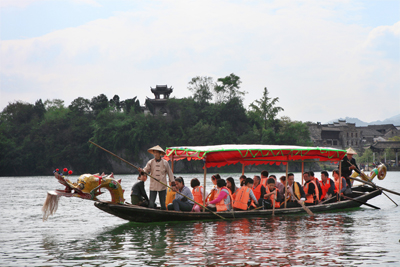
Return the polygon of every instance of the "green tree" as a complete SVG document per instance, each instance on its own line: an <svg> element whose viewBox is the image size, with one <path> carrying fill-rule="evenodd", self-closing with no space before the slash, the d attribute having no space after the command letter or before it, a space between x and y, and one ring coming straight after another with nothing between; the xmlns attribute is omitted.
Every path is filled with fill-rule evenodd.
<svg viewBox="0 0 400 267"><path fill-rule="evenodd" d="M267 127L274 127L277 122L276 118L279 112L285 110L281 107L275 105L279 102L279 97L272 98L268 97L269 93L266 87L264 89L262 98L251 103L249 107L250 109L249 114L263 129L267 129Z"/></svg>
<svg viewBox="0 0 400 267"><path fill-rule="evenodd" d="M214 85L213 78L204 76L203 77L197 76L196 76L189 82L188 88L193 94L193 99L202 106L203 106L211 100L212 100L213 95L212 93L212 89L214 89Z"/></svg>
<svg viewBox="0 0 400 267"><path fill-rule="evenodd" d="M108 97L103 94L98 95L100 96L93 97L90 103L90 105L96 117L102 110L103 110L109 107Z"/></svg>
<svg viewBox="0 0 400 267"><path fill-rule="evenodd" d="M214 90L216 94L217 99L216 102L219 103L223 102L227 102L234 98L235 98L239 99L242 103L243 99L243 98L246 93L245 91L241 91L240 88L241 80L240 82L240 77L236 75L232 72L230 75L223 78L219 78L217 81L216 85L214 86Z"/></svg>

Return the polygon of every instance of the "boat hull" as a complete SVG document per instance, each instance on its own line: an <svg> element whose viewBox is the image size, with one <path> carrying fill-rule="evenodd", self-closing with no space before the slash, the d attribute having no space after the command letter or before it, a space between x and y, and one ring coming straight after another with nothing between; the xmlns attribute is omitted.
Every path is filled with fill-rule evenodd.
<svg viewBox="0 0 400 267"><path fill-rule="evenodd" d="M149 208L127 204L117 204L106 202L95 202L95 206L103 211L123 219L134 222L139 222L143 223L154 222L181 221L191 221L210 220L221 219L211 212L192 212L170 211ZM382 193L382 190L374 189L367 187L355 188L352 197L359 201L348 200L344 200L337 202L318 205L307 206L313 212L324 212L354 208L361 206L362 202L366 202ZM258 218L267 217L272 215L272 209L268 209L264 210L261 209L257 210L240 211L220 212L217 213L226 219L251 218ZM279 215L306 213L302 207L296 207L294 208L283 208L275 209L274 214Z"/></svg>

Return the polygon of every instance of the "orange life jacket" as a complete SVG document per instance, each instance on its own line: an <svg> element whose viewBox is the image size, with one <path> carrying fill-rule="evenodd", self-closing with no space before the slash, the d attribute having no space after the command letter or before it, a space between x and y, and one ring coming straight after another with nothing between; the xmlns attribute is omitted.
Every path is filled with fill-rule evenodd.
<svg viewBox="0 0 400 267"><path fill-rule="evenodd" d="M165 203L167 207L169 203L170 204L171 204L175 198L176 192L169 188L168 187L166 198L166 200Z"/></svg>
<svg viewBox="0 0 400 267"><path fill-rule="evenodd" d="M260 184L264 186L266 189L267 185L267 182L268 178L262 178Z"/></svg>
<svg viewBox="0 0 400 267"><path fill-rule="evenodd" d="M235 193L232 193L231 189L228 188L230 193L232 196L231 201L232 199L232 203L234 199L235 199L236 195L239 190L240 189L236 188Z"/></svg>
<svg viewBox="0 0 400 267"><path fill-rule="evenodd" d="M339 178L336 182L336 180L334 181L335 183L335 188L334 193L337 193L339 191L340 192L342 190L343 186L343 178L345 177L343 177ZM339 182L341 178L342 180L340 185L340 189L338 190L339 186ZM343 194L342 192L341 194Z"/></svg>
<svg viewBox="0 0 400 267"><path fill-rule="evenodd" d="M260 199L261 195L261 185L262 187L261 182L255 189L253 186L252 190L255 196L255 197L257 200Z"/></svg>
<svg viewBox="0 0 400 267"><path fill-rule="evenodd" d="M228 208L226 204L225 205L225 200L227 196L225 198L220 201L221 202L216 203L216 206L217 212L224 211L228 210ZM221 192L223 189L227 189L230 198L231 206L232 208L232 196L229 189L225 187L221 187L223 188L218 189L218 193L216 197L217 199L218 197L218 196Z"/></svg>
<svg viewBox="0 0 400 267"><path fill-rule="evenodd" d="M198 187L192 189L192 192L194 200L198 203L203 204L203 196L201 190L204 187L200 186L196 186Z"/></svg>
<svg viewBox="0 0 400 267"><path fill-rule="evenodd" d="M310 182L306 183L303 187L304 191L306 195L306 199L305 202L308 203L314 203L316 199L317 200L319 200L319 191L316 182L314 180L310 180ZM310 183L313 183L315 188L314 191L315 192L314 195L309 195L308 191L309 187L308 189ZM314 196L315 196L315 200L314 200Z"/></svg>
<svg viewBox="0 0 400 267"><path fill-rule="evenodd" d="M243 210L247 210L248 206L248 202L250 198L250 191L251 189L246 186L242 186L237 193L236 197L233 204L233 207L239 209Z"/></svg>
<svg viewBox="0 0 400 267"><path fill-rule="evenodd" d="M322 192L321 199L323 199L326 195L326 194L328 191L331 185L331 180L329 177L326 184L323 184L325 183L321 180L320 186L321 185Z"/></svg>
<svg viewBox="0 0 400 267"><path fill-rule="evenodd" d="M266 199L269 199L271 203L272 206L273 204L275 195L273 194L271 195ZM280 208L280 202L276 201L275 202L275 208ZM270 189L268 188L270 187L266 187L266 192L267 194L271 193ZM279 192L278 188L276 186L275 188L276 194L280 193Z"/></svg>
<svg viewBox="0 0 400 267"><path fill-rule="evenodd" d="M207 201L209 202L210 201L214 200L216 197L216 193L217 195L218 190L216 186L214 186L211 191L206 200Z"/></svg>

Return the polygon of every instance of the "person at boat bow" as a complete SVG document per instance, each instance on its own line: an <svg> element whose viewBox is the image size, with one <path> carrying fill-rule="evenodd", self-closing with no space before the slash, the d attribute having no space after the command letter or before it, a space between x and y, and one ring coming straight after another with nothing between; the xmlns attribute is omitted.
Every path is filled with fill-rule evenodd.
<svg viewBox="0 0 400 267"><path fill-rule="evenodd" d="M153 177L159 181L152 179L150 181L150 194L149 207L154 209L155 205L155 201L158 193L159 199L161 205L161 209L165 210L166 192L167 186L161 183L167 184L166 176L168 175L170 183L174 182L174 176L169 165L167 161L160 156L165 155L165 151L158 145L148 149L148 152L154 155L153 159L149 160L144 169L139 168L139 172L143 172L150 173L152 177Z"/></svg>
<svg viewBox="0 0 400 267"><path fill-rule="evenodd" d="M347 151L347 155L343 158L341 166L341 175L345 177L347 185L347 187L351 188L352 186L352 182L349 177L351 176L353 170L357 172L358 173L360 173L357 166L355 158L353 158L353 155L357 155L357 152L355 151L350 147Z"/></svg>
<svg viewBox="0 0 400 267"><path fill-rule="evenodd" d="M288 174L287 187L287 199L288 199L286 207L290 208L291 207L298 207L302 205L300 203L304 202L306 198L303 188L300 183L294 181L294 176L293 172Z"/></svg>
<svg viewBox="0 0 400 267"><path fill-rule="evenodd" d="M131 203L134 205L138 205L146 207L149 205L149 200L147 194L145 190L145 186L144 185L147 179L147 175L143 172L141 172L138 177L139 181L134 184L131 190Z"/></svg>
<svg viewBox="0 0 400 267"><path fill-rule="evenodd" d="M175 180L176 188L177 192L182 193L180 194L176 194L174 199L172 203L168 205L168 210L183 211L192 211L192 210L194 203L191 199L193 199L193 197L192 193L190 189L184 185L184 181L182 177L177 177Z"/></svg>

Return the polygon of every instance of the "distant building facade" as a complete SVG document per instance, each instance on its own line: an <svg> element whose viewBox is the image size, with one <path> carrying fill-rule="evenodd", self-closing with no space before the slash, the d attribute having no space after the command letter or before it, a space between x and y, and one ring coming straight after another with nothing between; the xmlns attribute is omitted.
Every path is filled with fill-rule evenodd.
<svg viewBox="0 0 400 267"><path fill-rule="evenodd" d="M308 124L311 139L315 146L324 146L344 149L351 147L356 150L361 150L365 147L371 146L374 143L380 141L386 141L390 138L396 136L400 136L400 131L393 124L375 125L370 125L356 128L355 123L349 123L344 120L338 120L338 122L331 123L329 124L313 123Z"/></svg>

